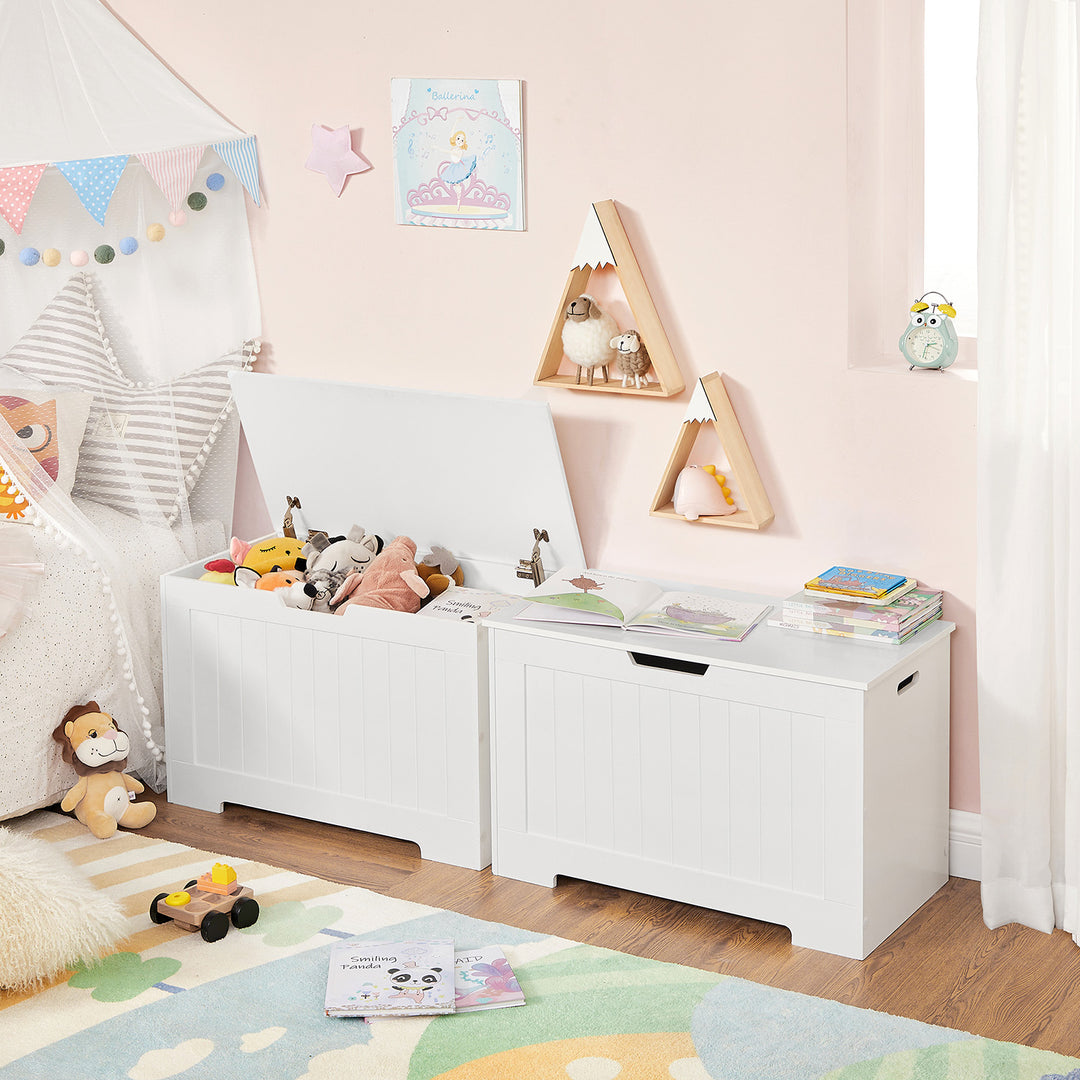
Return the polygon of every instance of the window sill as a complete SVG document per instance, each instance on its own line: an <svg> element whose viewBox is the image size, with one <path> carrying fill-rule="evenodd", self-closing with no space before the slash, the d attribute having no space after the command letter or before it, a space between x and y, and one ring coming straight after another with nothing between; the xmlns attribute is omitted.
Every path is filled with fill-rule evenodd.
<svg viewBox="0 0 1080 1080"><path fill-rule="evenodd" d="M978 369L957 362L945 369L921 369L911 370L902 360L892 361L882 358L879 362L851 365L848 370L873 374L889 374L894 375L931 377L977 383L978 379Z"/></svg>
<svg viewBox="0 0 1080 1080"><path fill-rule="evenodd" d="M939 377L947 377L973 383L978 382L977 351L977 338L964 336L959 338L959 351L956 361L946 369L937 372ZM875 358L864 362L849 363L849 370L876 373L890 373L904 375L914 375L918 372L911 370L897 349L896 353L880 354ZM935 369L920 369L933 376Z"/></svg>

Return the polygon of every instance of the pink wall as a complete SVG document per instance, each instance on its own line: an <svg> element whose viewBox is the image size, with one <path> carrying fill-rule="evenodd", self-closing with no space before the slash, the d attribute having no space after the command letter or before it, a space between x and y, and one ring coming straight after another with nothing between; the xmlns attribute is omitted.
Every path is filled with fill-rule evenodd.
<svg viewBox="0 0 1080 1080"><path fill-rule="evenodd" d="M110 0L110 6L158 55L233 122L258 136L266 201L251 217L264 317L265 367L281 373L548 400L553 410L587 558L594 565L784 596L834 561L903 571L946 590L946 616L959 624L953 639L952 806L978 810L974 643L974 383L948 374L869 371L849 370L844 0L658 5L630 0L617 7L552 0L544 5L340 2L298 6L294 0L242 0L207 6L184 0ZM389 90L391 76L519 77L525 84L527 232L498 234L396 226L393 217ZM589 205L614 197L688 385L686 394L666 401L540 389L530 385ZM647 512L697 376L720 369L777 515L761 533L649 518ZM364 129L359 147L375 168L350 180L340 200L304 165L313 123ZM266 521L248 472L242 473L237 531L253 533Z"/></svg>

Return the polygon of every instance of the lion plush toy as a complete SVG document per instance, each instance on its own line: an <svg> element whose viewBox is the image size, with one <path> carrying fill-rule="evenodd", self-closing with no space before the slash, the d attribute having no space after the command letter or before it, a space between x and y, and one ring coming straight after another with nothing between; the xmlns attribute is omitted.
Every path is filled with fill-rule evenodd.
<svg viewBox="0 0 1080 1080"><path fill-rule="evenodd" d="M75 811L75 815L96 837L104 839L116 832L118 824L128 828L142 828L156 816L156 806L151 802L133 802L134 795L143 791L144 787L138 780L123 773L127 760L130 741L111 716L101 710L95 701L70 708L51 735L62 746L64 760L73 766L80 779L65 795L60 805L65 812Z"/></svg>

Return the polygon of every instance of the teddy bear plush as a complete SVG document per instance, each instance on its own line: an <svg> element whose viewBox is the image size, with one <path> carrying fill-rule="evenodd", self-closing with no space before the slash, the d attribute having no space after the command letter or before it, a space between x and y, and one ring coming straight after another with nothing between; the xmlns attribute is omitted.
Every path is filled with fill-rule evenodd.
<svg viewBox="0 0 1080 1080"><path fill-rule="evenodd" d="M457 559L445 548L433 545L430 552L417 565L417 573L427 584L429 591L429 599L442 594L445 590L453 585L462 586L464 579L464 573Z"/></svg>
<svg viewBox="0 0 1080 1080"><path fill-rule="evenodd" d="M408 612L416 612L429 591L427 585L417 572L415 563L416 545L409 537L399 536L389 543L379 555L375 557L362 573L350 574L332 599L331 604L339 614L352 605L384 608Z"/></svg>
<svg viewBox="0 0 1080 1080"><path fill-rule="evenodd" d="M128 736L120 729L111 715L102 711L95 701L72 707L53 731L52 738L62 745L63 760L71 764L79 778L78 783L66 793L60 805L65 812L72 812L97 838L107 838L115 833L119 825L129 828L142 828L156 816L156 805L151 802L133 802L134 795L144 791L144 786L135 778L124 773L130 744Z"/></svg>

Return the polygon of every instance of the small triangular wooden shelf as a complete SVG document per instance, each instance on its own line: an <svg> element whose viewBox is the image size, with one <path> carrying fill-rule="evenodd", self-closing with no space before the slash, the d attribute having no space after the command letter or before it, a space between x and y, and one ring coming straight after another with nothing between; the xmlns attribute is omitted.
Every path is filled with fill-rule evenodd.
<svg viewBox="0 0 1080 1080"><path fill-rule="evenodd" d="M534 385L567 387L571 389L656 397L672 397L684 389L684 381L613 201L593 203L588 213L576 257L576 264L570 272L534 380ZM651 382L647 388L622 387L620 379L612 371L608 382L594 381L593 385L577 381L577 376L558 374L564 355L562 345L562 326L566 307L573 298L587 291L588 281L594 270L605 265L613 265L635 322L635 326L646 346L652 363Z"/></svg>
<svg viewBox="0 0 1080 1080"><path fill-rule="evenodd" d="M774 513L730 401L720 373L714 372L701 378L692 398L666 469L650 509L650 515L685 521L689 520L674 511L673 499L676 482L681 471L688 461L702 425L712 423L728 462L728 470L739 490L744 506L729 515L701 517L691 524L709 524L758 530L773 522Z"/></svg>

